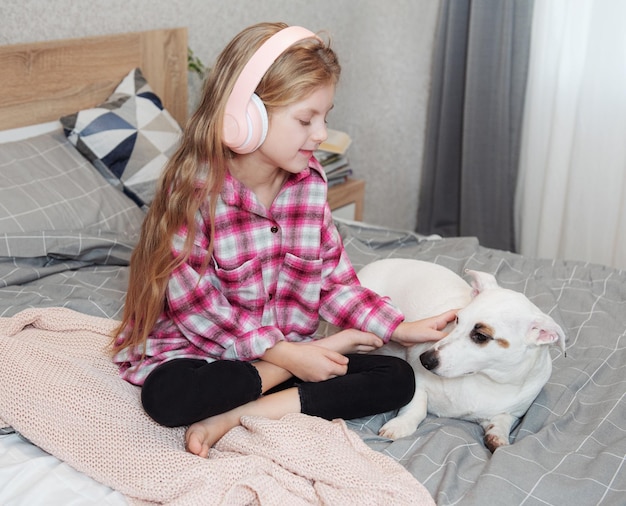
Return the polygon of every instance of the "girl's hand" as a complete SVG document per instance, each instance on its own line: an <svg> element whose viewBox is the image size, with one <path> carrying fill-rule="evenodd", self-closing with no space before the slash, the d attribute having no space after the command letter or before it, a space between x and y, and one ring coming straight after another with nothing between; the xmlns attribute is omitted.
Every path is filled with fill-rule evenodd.
<svg viewBox="0 0 626 506"><path fill-rule="evenodd" d="M374 334L354 329L347 329L312 342L312 344L318 345L342 354L353 353L367 353L375 350L381 347L384 343L382 339Z"/></svg>
<svg viewBox="0 0 626 506"><path fill-rule="evenodd" d="M448 324L456 319L457 310L451 310L436 316L411 322L402 322L396 329L392 335L391 340L407 347L415 344L432 341L438 341L447 335L443 330Z"/></svg>
<svg viewBox="0 0 626 506"><path fill-rule="evenodd" d="M312 342L296 343L281 341L265 353L262 359L284 368L303 381L312 382L324 381L347 373L348 358L333 350L317 345Z"/></svg>

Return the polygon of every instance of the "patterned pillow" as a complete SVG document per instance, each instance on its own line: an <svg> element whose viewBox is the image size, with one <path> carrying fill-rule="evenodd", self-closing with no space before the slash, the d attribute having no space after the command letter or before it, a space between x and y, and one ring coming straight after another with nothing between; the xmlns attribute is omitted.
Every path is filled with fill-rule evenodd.
<svg viewBox="0 0 626 506"><path fill-rule="evenodd" d="M54 131L19 141L0 144L0 234L30 234L43 231L77 231L94 233L111 232L122 234L138 234L145 215L131 200L108 184L90 164L68 141L60 128Z"/></svg>
<svg viewBox="0 0 626 506"><path fill-rule="evenodd" d="M61 118L66 136L82 155L86 157L110 183L122 190L140 206L149 205L153 198L157 181L164 166L178 144L181 132L180 127L151 88L138 67L129 73L105 102L91 109L82 110L74 114Z"/></svg>

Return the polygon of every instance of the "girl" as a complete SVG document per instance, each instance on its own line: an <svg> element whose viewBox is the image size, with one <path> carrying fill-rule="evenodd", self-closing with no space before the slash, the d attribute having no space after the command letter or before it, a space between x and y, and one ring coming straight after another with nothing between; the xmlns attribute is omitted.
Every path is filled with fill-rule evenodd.
<svg viewBox="0 0 626 506"><path fill-rule="evenodd" d="M189 425L185 435L187 451L206 457L211 446L247 414L277 419L294 411L327 418L354 418L396 409L411 401L415 387L413 369L399 358L366 354L391 339L406 345L442 338L444 326L456 316L452 311L434 318L410 323L385 299L360 286L332 220L327 202L325 174L312 154L326 138L326 118L332 107L340 69L335 53L315 35L299 27L265 23L245 29L223 50L206 81L201 102L186 128L179 148L167 165L131 260L129 285L123 318L114 341L115 360L124 379L142 387L141 398L144 409L154 420L169 427ZM315 341L320 315L343 331Z"/></svg>

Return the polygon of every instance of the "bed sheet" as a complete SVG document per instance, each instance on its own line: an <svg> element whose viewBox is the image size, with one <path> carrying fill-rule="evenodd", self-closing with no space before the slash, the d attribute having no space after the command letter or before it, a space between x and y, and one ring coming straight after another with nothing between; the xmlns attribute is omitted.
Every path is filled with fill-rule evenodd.
<svg viewBox="0 0 626 506"><path fill-rule="evenodd" d="M0 234L0 317L11 316L24 309L32 307L65 307L93 316L120 319L127 285L127 266L138 235L115 232L86 233L67 230L32 233L10 233Z"/></svg>
<svg viewBox="0 0 626 506"><path fill-rule="evenodd" d="M14 432L4 433L0 430L0 505L42 505L85 506L89 505L116 506L126 505L127 503L123 495L75 470L70 466L32 444Z"/></svg>
<svg viewBox="0 0 626 506"><path fill-rule="evenodd" d="M526 258L520 255L481 247L475 238L452 238L429 241L407 232L354 224L339 224L348 253L357 268L377 259L391 257L417 258L445 265L462 276L466 268L494 273L500 285L522 292L560 324L568 336L566 356L553 348L553 373L547 384L511 435L512 445L498 449L492 456L483 444L481 427L470 422L429 416L412 436L392 442L377 436L377 431L393 413L348 422L372 447L395 458L426 486L439 505L501 505L624 504L626 491L626 272L591 264Z"/></svg>
<svg viewBox="0 0 626 506"><path fill-rule="evenodd" d="M357 269L376 259L392 257L417 258L441 264L462 275L466 268L494 273L502 286L523 292L562 326L568 336L566 356L553 349L553 375L524 418L513 428L511 446L500 448L492 456L482 443L482 431L478 425L458 420L428 417L412 436L393 442L376 436L378 429L394 412L347 422L349 427L362 437L368 446L397 460L426 486L438 504L497 505L623 504L626 491L626 352L624 346L626 331L626 272L590 264L533 259L480 246L475 238L427 239L416 234L341 220L336 220L347 251ZM48 237L35 237L33 242L47 245L38 252L23 256L15 255L24 239L13 236L0 242L0 316L10 316L27 307L62 306L97 317L120 318L127 281L127 265L134 238L72 234L68 250L61 233ZM0 437L0 452L8 440Z"/></svg>

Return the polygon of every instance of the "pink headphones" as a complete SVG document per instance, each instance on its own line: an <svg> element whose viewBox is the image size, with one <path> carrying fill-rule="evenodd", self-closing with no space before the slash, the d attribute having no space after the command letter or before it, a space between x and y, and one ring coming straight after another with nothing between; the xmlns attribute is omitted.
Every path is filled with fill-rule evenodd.
<svg viewBox="0 0 626 506"><path fill-rule="evenodd" d="M233 151L240 154L250 153L258 149L265 139L268 127L268 118L266 109L260 98L254 93L261 79L275 60L289 47L296 42L303 39L317 36L312 32L302 27L292 26L281 30L269 38L255 53L244 67L234 86L225 108L223 132L225 144Z"/></svg>

